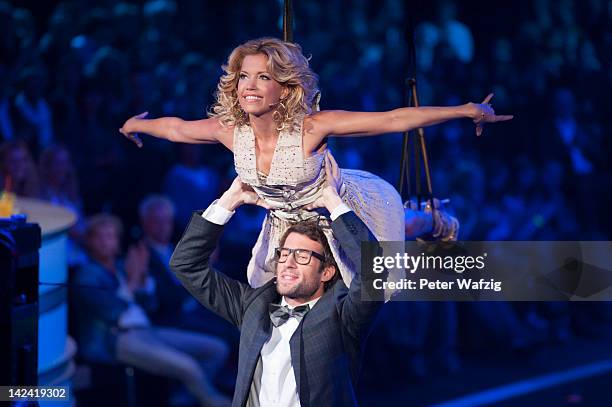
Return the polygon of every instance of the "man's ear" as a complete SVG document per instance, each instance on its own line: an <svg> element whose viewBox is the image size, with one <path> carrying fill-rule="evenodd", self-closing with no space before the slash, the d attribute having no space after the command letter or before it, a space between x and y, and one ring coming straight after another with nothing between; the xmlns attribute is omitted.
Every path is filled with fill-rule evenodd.
<svg viewBox="0 0 612 407"><path fill-rule="evenodd" d="M334 276L336 272L336 268L332 265L329 265L323 269L321 276L321 281L325 283L333 279Z"/></svg>

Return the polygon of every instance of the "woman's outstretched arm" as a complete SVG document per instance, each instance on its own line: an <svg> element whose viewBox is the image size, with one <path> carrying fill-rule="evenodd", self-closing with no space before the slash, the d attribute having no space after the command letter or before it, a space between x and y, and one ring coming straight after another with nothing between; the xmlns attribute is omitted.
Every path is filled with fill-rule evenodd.
<svg viewBox="0 0 612 407"><path fill-rule="evenodd" d="M509 120L514 117L510 115L496 115L489 103L493 95L489 94L481 104L469 103L464 105L447 107L407 107L384 112L323 111L313 116L313 123L316 133L324 136L365 136L406 131L421 127L426 127L454 119L465 118L472 119L476 126L476 134L481 135L484 123L489 123Z"/></svg>
<svg viewBox="0 0 612 407"><path fill-rule="evenodd" d="M228 129L222 125L218 119L214 118L190 121L175 117L165 117L154 119L146 119L147 111L127 120L119 130L122 134L140 147L142 147L142 142L137 133L144 133L154 137L176 142L195 144L208 144L221 142L225 144L225 138Z"/></svg>

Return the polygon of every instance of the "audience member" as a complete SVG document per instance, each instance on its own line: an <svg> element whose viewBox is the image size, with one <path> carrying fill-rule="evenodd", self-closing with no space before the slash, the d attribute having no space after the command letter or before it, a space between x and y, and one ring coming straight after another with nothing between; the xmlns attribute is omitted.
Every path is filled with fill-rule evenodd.
<svg viewBox="0 0 612 407"><path fill-rule="evenodd" d="M112 215L98 214L89 219L86 234L86 244L90 260L77 271L74 279L75 289L75 306L78 318L77 340L81 356L87 361L114 363L119 362L131 365L151 373L181 381L202 406L230 406L230 400L224 396L214 387L212 378L224 363L228 352L227 346L221 341L208 336L152 324L146 313L154 311L157 306L157 299L155 295L155 282L148 272L149 251L142 243L129 248L126 259L119 258L120 240L122 226L120 221Z"/></svg>
<svg viewBox="0 0 612 407"><path fill-rule="evenodd" d="M40 193L38 173L31 154L25 142L21 140L6 142L0 145L0 189L4 189L7 187L6 183L10 182L12 192L20 196L32 198L38 198Z"/></svg>
<svg viewBox="0 0 612 407"><path fill-rule="evenodd" d="M187 291L176 278L174 274L169 268L169 261L175 246L171 240L173 236L175 217L174 205L165 195L149 195L143 199L139 207L139 218L143 234L142 239L150 253L148 269L156 284L155 294L158 300L158 308L150 315L153 322L157 324L196 331L221 338L234 349L238 344L238 336L233 326L201 306Z"/></svg>

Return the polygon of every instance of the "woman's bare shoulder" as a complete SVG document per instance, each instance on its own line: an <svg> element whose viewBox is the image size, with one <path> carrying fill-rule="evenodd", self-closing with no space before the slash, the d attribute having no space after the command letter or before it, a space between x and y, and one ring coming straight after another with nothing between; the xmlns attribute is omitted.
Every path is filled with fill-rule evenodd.
<svg viewBox="0 0 612 407"><path fill-rule="evenodd" d="M303 132L304 136L319 138L323 138L327 136L326 130L327 126L328 112L324 111L316 112L309 115L305 116L303 126Z"/></svg>
<svg viewBox="0 0 612 407"><path fill-rule="evenodd" d="M314 152L320 150L325 141L328 134L327 126L325 120L326 112L315 112L315 113L308 115L304 118L303 129L303 143L305 151L310 152Z"/></svg>
<svg viewBox="0 0 612 407"><path fill-rule="evenodd" d="M222 124L219 120L218 134L217 138L219 142L231 151L233 151L233 145L235 125Z"/></svg>

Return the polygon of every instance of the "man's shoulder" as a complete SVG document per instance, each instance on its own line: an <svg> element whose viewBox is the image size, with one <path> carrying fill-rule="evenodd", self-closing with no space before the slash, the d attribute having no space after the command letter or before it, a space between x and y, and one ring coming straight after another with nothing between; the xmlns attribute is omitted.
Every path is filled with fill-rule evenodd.
<svg viewBox="0 0 612 407"><path fill-rule="evenodd" d="M245 310L252 306L256 305L267 304L278 301L281 298L276 289L276 280L277 279L273 278L261 286L250 290L249 290L243 300L244 308Z"/></svg>
<svg viewBox="0 0 612 407"><path fill-rule="evenodd" d="M315 306L328 307L338 307L342 302L346 300L347 296L349 290L343 280L340 278L330 286L320 298Z"/></svg>

